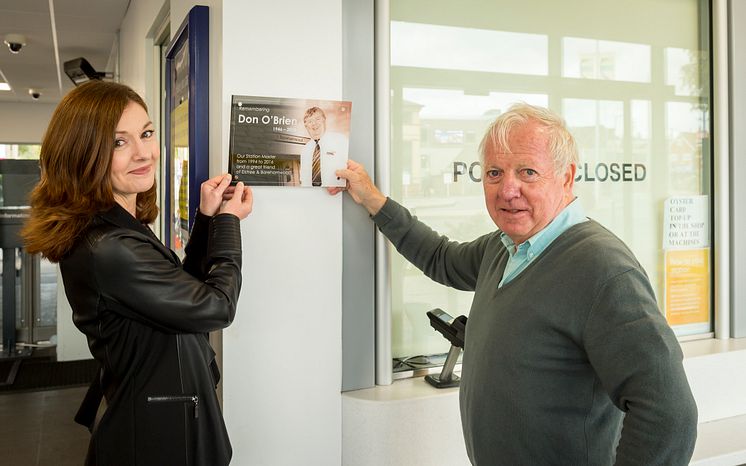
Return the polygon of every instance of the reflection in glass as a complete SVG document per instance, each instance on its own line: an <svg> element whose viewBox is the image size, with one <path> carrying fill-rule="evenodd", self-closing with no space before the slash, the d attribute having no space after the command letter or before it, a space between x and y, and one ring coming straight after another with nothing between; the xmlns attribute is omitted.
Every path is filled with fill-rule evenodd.
<svg viewBox="0 0 746 466"><path fill-rule="evenodd" d="M0 159L39 159L40 152L41 148L41 144L4 144L0 143Z"/></svg>
<svg viewBox="0 0 746 466"><path fill-rule="evenodd" d="M548 41L545 35L490 30L417 23L392 21L390 25L391 43L391 65L422 68L510 73L530 75L548 75L547 53Z"/></svg>
<svg viewBox="0 0 746 466"><path fill-rule="evenodd" d="M563 39L563 76L573 78L597 79L617 81L650 82L651 78L651 46L643 44L567 37Z"/></svg>
<svg viewBox="0 0 746 466"><path fill-rule="evenodd" d="M702 112L688 103L678 102L666 102L666 137L669 172L669 183L672 194L683 195L699 194L702 185L703 165L702 152L701 148L707 137L707 129Z"/></svg>
<svg viewBox="0 0 746 466"><path fill-rule="evenodd" d="M700 54L694 50L669 47L664 50L665 70L665 79L666 85L673 86L675 95L680 96L697 96L702 94L703 89L701 88L702 82L700 75L702 68L701 64L702 58Z"/></svg>
<svg viewBox="0 0 746 466"><path fill-rule="evenodd" d="M435 12L432 2L391 2L391 157L391 197L412 210L420 219L451 240L468 241L496 228L485 211L477 149L486 126L512 103L522 101L552 108L564 116L579 144L580 158L575 189L589 216L603 223L629 245L650 277L661 309L665 311L666 276L663 243L664 202L672 196L709 195L709 32L708 3L698 0L658 3L633 1L622 8L607 0L577 0L561 3L533 0L504 11L488 2L455 6L443 2ZM452 315L468 314L472 295L435 284L395 253L391 253L392 356L402 358L447 352L449 343L430 328L425 312L438 306ZM678 335L709 332L710 321L697 326L673 327ZM578 11L599 12L614 9L615 15L595 13L579 22L572 18ZM666 16L668 26L640 27L654 17ZM548 12L551 20L543 21L534 17L538 7Z"/></svg>

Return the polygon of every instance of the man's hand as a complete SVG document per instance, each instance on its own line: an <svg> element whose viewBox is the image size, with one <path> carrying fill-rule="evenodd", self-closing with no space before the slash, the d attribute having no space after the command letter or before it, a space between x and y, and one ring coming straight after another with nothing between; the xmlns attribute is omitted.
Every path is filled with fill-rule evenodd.
<svg viewBox="0 0 746 466"><path fill-rule="evenodd" d="M386 198L374 184L362 165L352 160L348 160L347 165L347 169L342 169L335 172L337 176L346 180L346 188L338 187L326 188L330 194L335 195L342 191L347 191L355 202L363 206L371 215L375 215L382 208L386 201Z"/></svg>
<svg viewBox="0 0 746 466"><path fill-rule="evenodd" d="M225 194L229 195L230 193L226 191L230 188L231 174L223 174L214 177L202 183L200 191L200 201L199 210L203 215L210 216L215 215L220 208ZM230 197L225 198L230 200Z"/></svg>

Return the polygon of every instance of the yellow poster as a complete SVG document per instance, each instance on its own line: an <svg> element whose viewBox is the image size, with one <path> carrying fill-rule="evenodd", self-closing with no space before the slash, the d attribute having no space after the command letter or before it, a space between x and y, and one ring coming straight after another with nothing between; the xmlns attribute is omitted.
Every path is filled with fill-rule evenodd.
<svg viewBox="0 0 746 466"><path fill-rule="evenodd" d="M179 105L172 110L171 119L171 171L172 175L171 210L171 248L183 259L183 249L188 241L189 233L188 221L189 217L188 181L189 171L189 134L188 99L184 99Z"/></svg>
<svg viewBox="0 0 746 466"><path fill-rule="evenodd" d="M709 267L710 249L705 247L700 249L689 249L669 250L665 251L665 315L670 325L674 326L678 325L708 323L710 316L710 280Z"/></svg>

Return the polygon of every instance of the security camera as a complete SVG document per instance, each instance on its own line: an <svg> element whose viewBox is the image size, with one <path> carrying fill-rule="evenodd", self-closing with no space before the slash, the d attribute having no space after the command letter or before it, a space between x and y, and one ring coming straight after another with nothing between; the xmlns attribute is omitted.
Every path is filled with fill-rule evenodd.
<svg viewBox="0 0 746 466"><path fill-rule="evenodd" d="M42 93L38 90L32 88L28 90L29 95L33 98L31 99L37 100L40 98L41 94Z"/></svg>
<svg viewBox="0 0 746 466"><path fill-rule="evenodd" d="M20 52L22 48L26 45L26 39L24 35L11 33L5 36L4 42L8 47L11 53L16 54Z"/></svg>

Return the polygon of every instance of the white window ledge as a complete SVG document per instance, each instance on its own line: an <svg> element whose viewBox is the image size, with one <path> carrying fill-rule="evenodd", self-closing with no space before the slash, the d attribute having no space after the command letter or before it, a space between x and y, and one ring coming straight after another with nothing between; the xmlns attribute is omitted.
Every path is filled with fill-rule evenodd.
<svg viewBox="0 0 746 466"><path fill-rule="evenodd" d="M351 466L427 464L431 466L446 465L468 465L461 429L457 388L438 390L427 384L422 377L395 381L392 385L343 393L343 464ZM718 466L746 464L746 351L746 339L728 340L707 339L682 343L685 370L698 406L699 416L698 439L691 465L699 466ZM430 445L434 448L413 448L413 445Z"/></svg>
<svg viewBox="0 0 746 466"><path fill-rule="evenodd" d="M746 415L742 415L699 424L697 444L690 465L693 466L729 466L746 464Z"/></svg>
<svg viewBox="0 0 746 466"><path fill-rule="evenodd" d="M699 422L703 423L737 416L746 415L746 348L746 339L739 339L721 340L710 339L686 342L681 344L684 355L684 365L691 388L697 403L699 414Z"/></svg>
<svg viewBox="0 0 746 466"><path fill-rule="evenodd" d="M709 339L697 340L689 341L681 343L682 350L686 359L705 356L711 356L723 353L746 350L746 338L736 339L717 339L711 338Z"/></svg>

